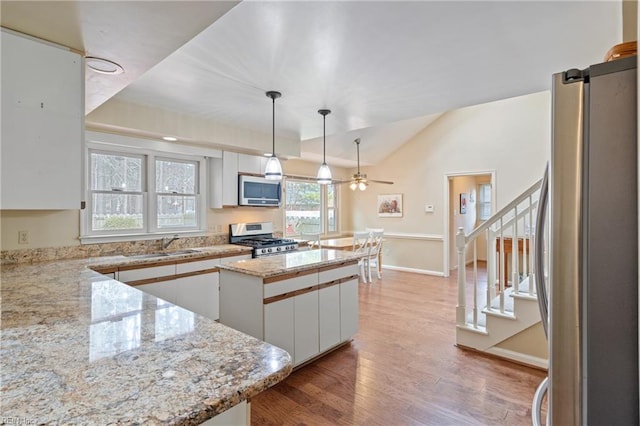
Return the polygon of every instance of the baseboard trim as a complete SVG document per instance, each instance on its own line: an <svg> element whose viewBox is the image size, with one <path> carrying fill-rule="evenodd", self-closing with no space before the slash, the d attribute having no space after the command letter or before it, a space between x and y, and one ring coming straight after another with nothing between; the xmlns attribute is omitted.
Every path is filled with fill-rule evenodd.
<svg viewBox="0 0 640 426"><path fill-rule="evenodd" d="M499 357L511 360L526 365L534 367L545 370L549 370L548 369L549 364L547 359L537 357L506 349L494 346L486 350L486 352Z"/></svg>
<svg viewBox="0 0 640 426"><path fill-rule="evenodd" d="M440 277L444 277L444 273L439 271L434 271L423 269L403 267L390 265L384 265L383 263L382 268L384 269L397 271L414 273L419 274L436 276Z"/></svg>
<svg viewBox="0 0 640 426"><path fill-rule="evenodd" d="M499 359L543 371L548 371L548 360L516 352L501 348L495 347L490 348L485 351L480 350L460 344L456 344L455 346L461 349L465 350L490 358Z"/></svg>

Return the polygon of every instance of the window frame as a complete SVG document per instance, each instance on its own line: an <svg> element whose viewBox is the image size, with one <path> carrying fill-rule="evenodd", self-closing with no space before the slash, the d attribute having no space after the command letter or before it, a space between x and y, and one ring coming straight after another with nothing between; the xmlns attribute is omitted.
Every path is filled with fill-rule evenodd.
<svg viewBox="0 0 640 426"><path fill-rule="evenodd" d="M206 235L207 225L207 210L205 193L207 193L207 162L205 157L200 155L188 155L145 148L136 148L125 145L118 145L107 143L87 141L85 145L85 155L84 190L86 202L86 208L81 211L81 243L91 243L138 240L143 239L157 239L169 235L201 236ZM143 158L142 192L143 196L143 229L113 230L92 230L93 192L91 185L92 170L91 156L93 152L134 157L138 156ZM197 165L195 186L196 218L196 225L192 227L168 227L158 228L157 217L157 199L155 175L156 169L156 159L183 162L193 162ZM121 190L113 193L122 194Z"/></svg>
<svg viewBox="0 0 640 426"><path fill-rule="evenodd" d="M478 221L483 222L491 218L492 214L493 204L493 189L491 183L481 183L477 185L477 215ZM483 191L483 187L488 187L489 189L490 198L488 201L484 199ZM489 209L489 213L485 218L482 214L483 210L483 205L487 205L488 203Z"/></svg>
<svg viewBox="0 0 640 426"><path fill-rule="evenodd" d="M318 185L320 188L320 223L321 227L320 236L335 236L340 234L340 219L339 214L340 198L340 187L336 184L319 184L314 180L307 178L285 177L284 180L283 190L284 194L282 206L283 230L283 237L288 238L300 237L300 233L292 234L287 234L286 228L287 226L287 183L291 181L292 182L309 183ZM331 208L335 210L336 230L334 231L329 231L329 217L328 213L329 209L328 202L328 185L333 185L335 189L335 206Z"/></svg>

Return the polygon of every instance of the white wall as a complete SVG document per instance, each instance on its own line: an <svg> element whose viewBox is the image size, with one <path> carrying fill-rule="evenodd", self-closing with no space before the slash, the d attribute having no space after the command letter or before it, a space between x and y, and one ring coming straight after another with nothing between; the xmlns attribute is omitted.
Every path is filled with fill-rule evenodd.
<svg viewBox="0 0 640 426"><path fill-rule="evenodd" d="M366 191L354 193L352 199L352 229L356 230L368 227L384 228L388 235L383 250L383 258L386 265L444 274L444 242L448 237L444 224L449 208L445 203L445 176L449 174L466 174L490 170L496 173L495 197L497 210L505 205L540 178L550 154L550 92L541 93L508 99L447 112L376 167L368 167L363 170L371 178L395 181L393 186L371 184ZM378 218L376 212L377 194L401 192L404 196L404 213L402 218ZM434 204L434 213L425 213L425 204Z"/></svg>

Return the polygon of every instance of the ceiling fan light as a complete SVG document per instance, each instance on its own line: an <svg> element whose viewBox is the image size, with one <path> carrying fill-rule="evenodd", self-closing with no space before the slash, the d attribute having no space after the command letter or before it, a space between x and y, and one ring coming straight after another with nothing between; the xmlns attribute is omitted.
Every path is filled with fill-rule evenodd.
<svg viewBox="0 0 640 426"><path fill-rule="evenodd" d="M368 185L364 182L359 182L358 184L358 189L359 187L360 191L362 191L366 190L367 186Z"/></svg>
<svg viewBox="0 0 640 426"><path fill-rule="evenodd" d="M351 190L355 191L357 189L358 185L356 182L351 182L350 187Z"/></svg>
<svg viewBox="0 0 640 426"><path fill-rule="evenodd" d="M317 182L324 185L326 184L330 184L332 180L332 177L331 172L329 166L325 163L324 163L319 167L317 175Z"/></svg>
<svg viewBox="0 0 640 426"><path fill-rule="evenodd" d="M278 159L275 155L272 155L267 161L265 168L265 172L264 174L266 179L271 180L282 180L282 168L280 163Z"/></svg>

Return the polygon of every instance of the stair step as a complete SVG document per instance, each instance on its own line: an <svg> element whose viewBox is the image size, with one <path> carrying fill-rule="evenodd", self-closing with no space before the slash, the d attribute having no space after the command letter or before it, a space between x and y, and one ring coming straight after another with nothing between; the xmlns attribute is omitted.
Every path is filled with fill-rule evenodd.
<svg viewBox="0 0 640 426"><path fill-rule="evenodd" d="M456 327L462 330L464 330L483 335L488 335L488 333L486 329L486 327L479 325L476 327L470 324L466 324L468 325L457 325Z"/></svg>
<svg viewBox="0 0 640 426"><path fill-rule="evenodd" d="M489 310L483 309L482 312L486 315L490 315L495 317L508 319L511 320L517 320L517 317L514 312L505 310L504 312L500 312L499 310Z"/></svg>

